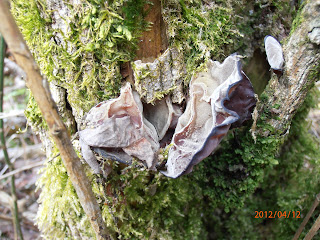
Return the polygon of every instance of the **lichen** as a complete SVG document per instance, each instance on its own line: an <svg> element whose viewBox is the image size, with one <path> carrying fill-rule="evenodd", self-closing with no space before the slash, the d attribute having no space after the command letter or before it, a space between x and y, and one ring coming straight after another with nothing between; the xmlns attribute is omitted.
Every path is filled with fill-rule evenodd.
<svg viewBox="0 0 320 240"><path fill-rule="evenodd" d="M156 59L151 63L144 63L140 60L134 61L132 65L135 81L135 87L141 98L145 102L154 104L155 101L161 99L165 96L170 94L171 98L174 103L180 103L184 100L183 87L183 82L186 76L186 71L183 56L184 55L176 50L178 49L168 48L162 55Z"/></svg>

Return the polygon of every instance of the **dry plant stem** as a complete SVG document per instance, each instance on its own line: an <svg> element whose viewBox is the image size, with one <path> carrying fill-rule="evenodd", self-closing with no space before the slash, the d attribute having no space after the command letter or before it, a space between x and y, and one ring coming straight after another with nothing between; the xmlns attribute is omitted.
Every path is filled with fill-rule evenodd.
<svg viewBox="0 0 320 240"><path fill-rule="evenodd" d="M313 204L308 213L299 227L292 240L298 240L299 237L303 230L305 226L308 222L314 211L318 205L320 201L320 193L316 195L316 198Z"/></svg>
<svg viewBox="0 0 320 240"><path fill-rule="evenodd" d="M15 170L11 171L8 173L1 176L0 175L0 180L1 180L14 175L23 171L28 170L35 167L41 166L46 162L44 161L39 161L34 163Z"/></svg>
<svg viewBox="0 0 320 240"><path fill-rule="evenodd" d="M0 119L11 118L11 117L24 116L24 110L19 110L17 111L12 111L8 113L0 113Z"/></svg>
<svg viewBox="0 0 320 240"><path fill-rule="evenodd" d="M47 81L41 76L39 69L28 48L20 32L10 11L8 1L4 0L0 0L0 16L1 22L0 27L0 31L3 35L18 64L23 68L27 75L27 85L31 91L35 99L38 104L44 118L48 125L50 133L60 153L70 178L79 198L81 204L91 223L97 239L111 239L110 235L103 220L100 208L93 193L90 183L85 173L80 160L77 155L70 140L69 134L58 112L56 105L51 96Z"/></svg>
<svg viewBox="0 0 320 240"><path fill-rule="evenodd" d="M305 237L304 240L311 240L315 235L319 229L320 227L320 215L319 215L315 222Z"/></svg>
<svg viewBox="0 0 320 240"><path fill-rule="evenodd" d="M34 231L38 231L37 232L39 231L37 227L35 226L33 222L28 221L27 219L23 219L23 223L25 227ZM13 221L12 217L4 215L5 214L0 214L0 220L7 221Z"/></svg>
<svg viewBox="0 0 320 240"><path fill-rule="evenodd" d="M22 240L23 240L23 238L19 217L19 213L18 209L16 192L15 183L15 175L11 176L11 193L13 201L12 204L12 213L13 217L14 231L15 239L18 239L18 237ZM4 39L0 33L0 113L4 112L3 111L3 98L4 76L3 71L4 67L5 47L5 43ZM4 156L5 161L11 171L15 170L14 169L9 157L6 146L5 138L4 133L3 119L0 119L0 135Z"/></svg>

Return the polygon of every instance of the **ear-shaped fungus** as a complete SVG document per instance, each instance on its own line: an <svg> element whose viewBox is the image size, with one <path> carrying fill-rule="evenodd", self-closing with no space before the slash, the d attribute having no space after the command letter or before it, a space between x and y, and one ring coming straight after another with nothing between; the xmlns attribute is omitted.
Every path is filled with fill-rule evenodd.
<svg viewBox="0 0 320 240"><path fill-rule="evenodd" d="M171 143L172 146L169 151L166 171L162 171L163 174L169 177L175 178L192 171L194 165L195 165L212 153L226 134L232 124L239 125L250 116L251 111L256 103L252 86L248 78L242 73L239 58L236 54L232 54L222 63L210 61L208 64L208 72L202 72L192 79L190 85L190 97L185 111L180 117Z"/></svg>
<svg viewBox="0 0 320 240"><path fill-rule="evenodd" d="M156 154L159 149L158 136L155 128L142 116L143 106L137 93L133 92L129 83L121 89L121 95L117 98L100 103L90 110L86 118L86 128L79 132L81 149L83 157L96 173L101 173L98 163L90 147L95 148L103 148L104 150L111 159L121 159L125 162L130 162L132 157L136 157L146 163L148 168L154 168L156 159Z"/></svg>
<svg viewBox="0 0 320 240"><path fill-rule="evenodd" d="M176 125L179 117L182 115L182 111L180 109L177 105L172 104L171 100L169 96L166 97L160 100L156 101L154 105L149 104L144 107L144 115L149 122L156 128L158 134L159 140L163 139L163 138L166 134L169 128L175 128Z"/></svg>
<svg viewBox="0 0 320 240"><path fill-rule="evenodd" d="M272 69L276 71L282 71L283 64L284 62L283 51L281 46L279 42L273 37L268 35L269 36L266 36L264 40L266 53L268 62Z"/></svg>

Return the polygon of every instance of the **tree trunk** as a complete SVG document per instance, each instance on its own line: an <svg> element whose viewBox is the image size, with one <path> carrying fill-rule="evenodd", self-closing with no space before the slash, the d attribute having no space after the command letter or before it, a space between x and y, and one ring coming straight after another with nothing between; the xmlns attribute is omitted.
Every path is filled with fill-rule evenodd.
<svg viewBox="0 0 320 240"><path fill-rule="evenodd" d="M188 86L191 77L205 68L205 63L210 59L221 61L235 51L244 56L244 67L256 90L263 89L253 115L253 122L229 135L214 156L202 162L190 175L175 179L168 179L159 173L141 169L133 165L125 168L115 163L111 163L112 170L104 184L96 182L96 177L83 161L95 195L100 205L105 223L122 239L203 239L211 234L207 229L210 212L217 211L216 207L230 209L243 206L245 199L252 194L262 180L265 169L276 164L278 151L289 133L292 119L311 87L319 78L319 23L315 19L320 17L318 1L305 1L297 13L298 4L293 1L226 1L222 3L200 1L153 0L152 4L145 0L97 1L76 1L36 0L32 1L16 0L12 4L12 11L33 54L43 74L48 80L60 113L70 133L74 135L82 127L84 116L92 107L102 101L118 96L120 86L129 81L138 92L144 103L154 103L165 96L170 96L173 102L183 107L187 98ZM40 198L41 204L37 221L42 233L48 238L91 239L94 235L88 219L85 215L62 162L59 157L48 163L39 183L42 192ZM283 42L285 65L282 77L268 71L263 48L263 37L271 34ZM50 138L35 101L31 96L26 114L30 125L39 133L47 151L48 158L57 154L57 150ZM76 138L73 143L76 150L80 152L79 142Z"/></svg>

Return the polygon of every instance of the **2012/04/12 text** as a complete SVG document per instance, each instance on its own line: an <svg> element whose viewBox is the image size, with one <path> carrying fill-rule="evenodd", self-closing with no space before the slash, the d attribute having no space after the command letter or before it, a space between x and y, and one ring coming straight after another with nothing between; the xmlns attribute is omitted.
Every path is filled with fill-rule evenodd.
<svg viewBox="0 0 320 240"><path fill-rule="evenodd" d="M300 218L300 211L255 211L255 218L291 218Z"/></svg>

